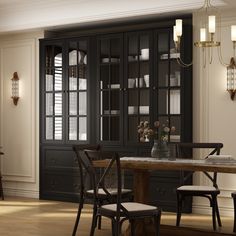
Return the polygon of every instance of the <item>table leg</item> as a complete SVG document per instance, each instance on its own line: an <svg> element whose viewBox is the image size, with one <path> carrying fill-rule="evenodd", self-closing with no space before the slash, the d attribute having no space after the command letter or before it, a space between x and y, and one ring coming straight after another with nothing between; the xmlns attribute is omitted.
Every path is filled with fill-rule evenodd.
<svg viewBox="0 0 236 236"><path fill-rule="evenodd" d="M147 170L134 170L134 189L133 187L134 195L134 200L135 202L144 203L148 203L149 201L149 188L150 172ZM138 236L142 236L146 235L150 236L155 235L154 224L151 218L143 220L144 219L136 220L135 223L135 235ZM125 232L123 236L130 236L131 234L130 225Z"/></svg>

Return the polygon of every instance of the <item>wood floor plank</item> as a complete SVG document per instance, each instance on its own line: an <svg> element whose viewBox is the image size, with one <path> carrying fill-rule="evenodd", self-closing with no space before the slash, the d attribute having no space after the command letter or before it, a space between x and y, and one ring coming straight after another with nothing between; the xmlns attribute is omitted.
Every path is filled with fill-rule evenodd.
<svg viewBox="0 0 236 236"><path fill-rule="evenodd" d="M22 236L69 236L71 235L77 211L77 204L73 203L50 201L44 201L35 199L6 197L5 201L0 201L0 236L13 236L17 235ZM232 233L233 222L231 217L222 217L223 227L216 232L212 232L211 216L193 215L195 214L183 215L181 222L183 227L178 228L174 227L175 221L175 214L171 213L164 213L162 216L161 236L225 236L236 235ZM79 236L88 236L91 222L91 214L92 210L90 205L86 205L83 212L77 234ZM110 221L107 219L103 219L102 224L102 230L96 230L96 236L111 236L111 230ZM193 230L191 228L193 227L198 229Z"/></svg>

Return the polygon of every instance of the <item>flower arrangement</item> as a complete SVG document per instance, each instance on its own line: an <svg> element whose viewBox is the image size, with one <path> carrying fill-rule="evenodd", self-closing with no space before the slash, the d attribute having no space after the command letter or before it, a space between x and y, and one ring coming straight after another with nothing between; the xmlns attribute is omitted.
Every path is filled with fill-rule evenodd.
<svg viewBox="0 0 236 236"><path fill-rule="evenodd" d="M171 132L175 132L175 128L173 125L171 128L164 124L161 125L159 121L155 121L154 123L154 127L152 129L150 126L148 121L141 121L139 125L138 126L138 132L140 136L140 142L148 142L152 136L154 139L158 139L160 137L160 142L161 141L168 141L168 134ZM168 119L167 121L167 125L169 123ZM159 135L159 128L160 130L160 136Z"/></svg>

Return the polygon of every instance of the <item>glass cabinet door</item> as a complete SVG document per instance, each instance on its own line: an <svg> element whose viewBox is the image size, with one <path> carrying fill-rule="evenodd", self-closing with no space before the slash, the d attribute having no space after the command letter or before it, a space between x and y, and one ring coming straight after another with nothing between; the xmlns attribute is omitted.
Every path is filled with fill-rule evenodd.
<svg viewBox="0 0 236 236"><path fill-rule="evenodd" d="M88 94L87 89L88 80L87 73L87 40L78 40L76 41L69 41L69 51L67 55L68 65L68 73L67 84L68 98L67 123L68 125L67 140L72 141L85 141L88 139L87 130L88 117L87 116L87 98Z"/></svg>
<svg viewBox="0 0 236 236"><path fill-rule="evenodd" d="M121 120L121 108L122 110L121 102L122 80L122 52L123 48L121 35L117 36L100 38L98 46L99 50L99 64L98 68L99 74L99 115L100 119L99 123L100 131L100 141L111 141L115 142L120 141Z"/></svg>
<svg viewBox="0 0 236 236"><path fill-rule="evenodd" d="M44 131L46 140L62 140L63 138L63 108L63 80L62 82L63 74L63 69L62 44L51 46L46 46L45 55L46 57L44 85L45 97L44 96L45 104L44 108L45 120L45 124Z"/></svg>
<svg viewBox="0 0 236 236"><path fill-rule="evenodd" d="M138 124L142 121L150 121L150 58L150 36L148 32L142 33L131 33L127 35L127 53L126 51L127 59L127 73L126 77L125 86L127 89L127 106L126 110L127 118L127 142L135 142L139 141L139 137L137 132L137 128Z"/></svg>
<svg viewBox="0 0 236 236"><path fill-rule="evenodd" d="M179 53L176 53L171 31L171 30L158 31L156 40L157 46L156 45L157 51L157 77L155 81L157 86L157 110L158 116L155 117L155 119L160 121L162 126L163 124L170 127L174 126L176 130L172 133L170 133L168 138L170 142L180 142L181 138L180 136L181 124L181 68L176 58L179 57Z"/></svg>

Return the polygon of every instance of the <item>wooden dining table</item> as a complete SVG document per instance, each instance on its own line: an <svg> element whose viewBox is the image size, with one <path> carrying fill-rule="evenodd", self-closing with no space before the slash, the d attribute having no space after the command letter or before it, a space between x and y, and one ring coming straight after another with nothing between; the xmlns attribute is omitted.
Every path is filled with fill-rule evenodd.
<svg viewBox="0 0 236 236"><path fill-rule="evenodd" d="M157 170L194 171L205 171L209 172L230 173L236 173L236 161L222 161L216 162L216 161L181 159L160 159L148 157L121 157L121 168L123 169L132 170L134 177L133 185L134 195L134 201L142 203L149 203L149 197L147 193L149 192L149 180L151 171ZM136 235L142 236L148 234L149 236L154 235L153 225L151 221L147 222L140 221L137 225L138 229ZM98 160L93 162L95 167L106 167L110 160ZM130 235L130 230L127 230L125 234L126 236Z"/></svg>

